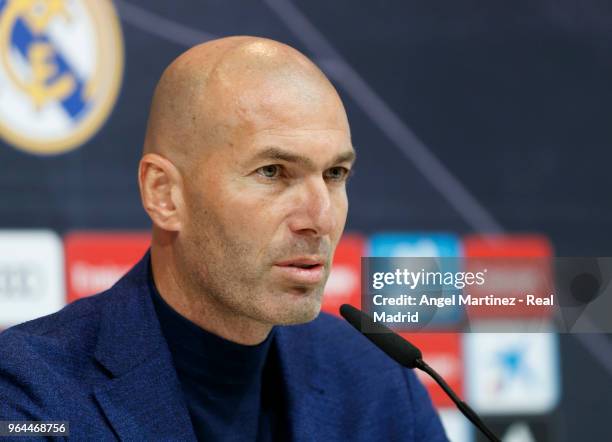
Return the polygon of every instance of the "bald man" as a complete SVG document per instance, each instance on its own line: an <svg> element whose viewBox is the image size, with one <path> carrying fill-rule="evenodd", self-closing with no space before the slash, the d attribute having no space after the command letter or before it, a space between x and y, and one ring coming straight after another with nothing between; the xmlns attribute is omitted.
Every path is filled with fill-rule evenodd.
<svg viewBox="0 0 612 442"><path fill-rule="evenodd" d="M367 440L444 441L444 431L427 395L413 373L399 367L342 322L319 311L334 251L344 228L348 209L346 182L355 159L346 113L335 89L318 68L302 54L279 42L253 37L230 37L195 46L177 58L164 72L154 93L138 175L143 206L154 224L150 252L109 291L74 303L55 314L15 327L0 335L0 420L68 421L71 436L78 440L329 441Z"/></svg>

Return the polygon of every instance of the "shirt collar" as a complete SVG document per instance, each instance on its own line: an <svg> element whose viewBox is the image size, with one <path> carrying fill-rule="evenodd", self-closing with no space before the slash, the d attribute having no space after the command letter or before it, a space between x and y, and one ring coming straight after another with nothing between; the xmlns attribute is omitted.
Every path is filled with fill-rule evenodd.
<svg viewBox="0 0 612 442"><path fill-rule="evenodd" d="M216 383L226 383L237 384L248 383L260 378L265 364L270 346L274 338L275 328L270 332L268 336L262 343L252 346L235 343L205 330L180 314L165 301L156 288L152 276L152 272L149 272L149 284L154 306L160 323L162 332L167 342L175 363L178 372L181 377L186 374L191 377L214 379Z"/></svg>

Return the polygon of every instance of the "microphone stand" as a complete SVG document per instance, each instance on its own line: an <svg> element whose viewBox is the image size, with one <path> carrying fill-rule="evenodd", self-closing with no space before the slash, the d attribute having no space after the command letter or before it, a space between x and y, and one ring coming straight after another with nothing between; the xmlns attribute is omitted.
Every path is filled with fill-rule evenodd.
<svg viewBox="0 0 612 442"><path fill-rule="evenodd" d="M469 405L460 399L440 375L424 361L420 357L416 361L416 367L423 371L432 377L437 383L451 399L462 413L478 428L482 431L491 442L501 442L499 438L490 430L486 426L480 418L472 409Z"/></svg>
<svg viewBox="0 0 612 442"><path fill-rule="evenodd" d="M472 408L466 403L460 399L440 375L423 360L421 351L411 343L382 324L374 322L370 316L355 307L345 303L340 309L340 313L350 324L390 357L401 365L411 369L418 368L432 377L465 416L492 442L502 442L499 438L488 428ZM367 332L361 329L364 322L375 332Z"/></svg>

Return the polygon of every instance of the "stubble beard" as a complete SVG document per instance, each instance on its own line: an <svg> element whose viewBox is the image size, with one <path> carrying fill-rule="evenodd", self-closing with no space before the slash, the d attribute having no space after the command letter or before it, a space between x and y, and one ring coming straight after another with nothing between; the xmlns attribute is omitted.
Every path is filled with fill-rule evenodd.
<svg viewBox="0 0 612 442"><path fill-rule="evenodd" d="M235 320L249 320L268 325L288 325L308 322L316 318L320 311L324 287L329 275L330 260L326 263L325 276L321 282L315 286L299 286L272 280L270 276L275 262L288 256L289 247L273 247L260 254L254 253L254 248L230 238L218 227L215 232L208 232L204 226L199 226L197 239L191 243L191 265L190 278L201 296L207 297L203 304L214 305L219 312ZM312 252L312 247L298 244L293 250L295 254Z"/></svg>

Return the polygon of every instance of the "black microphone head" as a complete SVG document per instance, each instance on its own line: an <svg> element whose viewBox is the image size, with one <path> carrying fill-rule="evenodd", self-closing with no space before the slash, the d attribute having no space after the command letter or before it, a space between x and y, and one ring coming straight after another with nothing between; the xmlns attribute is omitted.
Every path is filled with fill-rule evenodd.
<svg viewBox="0 0 612 442"><path fill-rule="evenodd" d="M370 316L358 309L348 304L343 304L340 308L340 315L356 329L363 334L380 349L397 362L402 365L409 368L416 368L419 364L422 358L421 351L416 347L381 323L374 322ZM361 329L363 324L365 331Z"/></svg>
<svg viewBox="0 0 612 442"><path fill-rule="evenodd" d="M349 304L344 304L340 306L339 311L342 317L347 321L355 328L359 331L361 331L361 321L365 313L353 306Z"/></svg>

